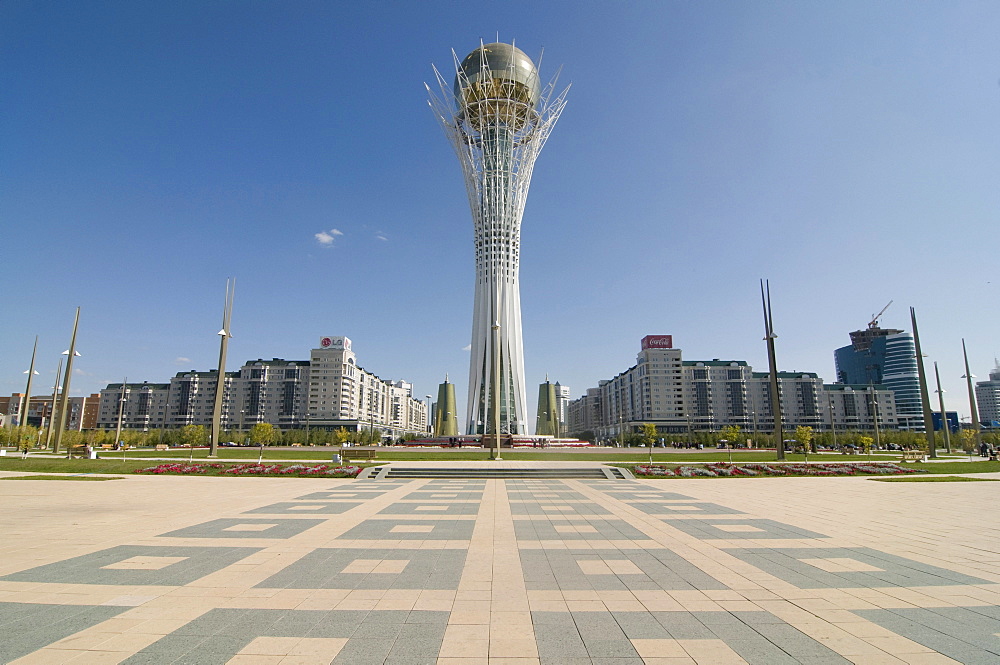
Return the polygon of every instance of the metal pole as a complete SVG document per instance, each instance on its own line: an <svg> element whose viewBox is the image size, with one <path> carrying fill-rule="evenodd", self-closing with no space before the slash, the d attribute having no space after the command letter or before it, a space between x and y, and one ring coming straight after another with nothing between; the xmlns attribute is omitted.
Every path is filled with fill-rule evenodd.
<svg viewBox="0 0 1000 665"><path fill-rule="evenodd" d="M830 420L832 436L832 446L835 451L837 449L836 426L834 415L834 406L833 402L832 393L828 393L828 398L830 410Z"/></svg>
<svg viewBox="0 0 1000 665"><path fill-rule="evenodd" d="M491 387L492 415L494 438L494 444L491 457L496 460L501 460L500 451L500 392L501 382L500 377L501 357L499 345L499 337L500 325L497 320L492 327L493 335L492 344L493 348L492 361L493 367L491 371Z"/></svg>
<svg viewBox="0 0 1000 665"><path fill-rule="evenodd" d="M873 426L876 450L880 447L880 433L878 419L879 416L878 411L878 406L877 395L873 385L869 384L871 399Z"/></svg>
<svg viewBox="0 0 1000 665"><path fill-rule="evenodd" d="M59 420L56 428L53 446L53 452L58 454L62 440L64 429L66 425L68 410L68 404L72 371L74 358L77 354L75 349L80 313L80 307L77 306L70 346L67 352L68 357L64 376L59 409Z"/></svg>
<svg viewBox="0 0 1000 665"><path fill-rule="evenodd" d="M225 371L228 340L232 335L230 330L233 301L235 290L235 277L232 281L232 290L230 286L230 280L227 280L225 302L222 328L218 334L221 338L217 380L212 423L212 433L210 446L209 457L216 457L221 431L221 420L225 387Z"/></svg>
<svg viewBox="0 0 1000 665"><path fill-rule="evenodd" d="M937 459L936 442L934 435L932 416L927 386L926 374L924 368L916 318L914 308L910 307L918 374L925 433L928 444L928 454L931 459Z"/></svg>
<svg viewBox="0 0 1000 665"><path fill-rule="evenodd" d="M949 428L946 415L945 405L943 397L944 391L941 386L939 371L937 360L934 364L937 392L939 399L940 414L944 441L947 453L952 455L952 448Z"/></svg>
<svg viewBox="0 0 1000 665"><path fill-rule="evenodd" d="M962 378L966 379L969 398L971 422L975 433L974 448L977 452L981 444L981 427L975 394L972 381L975 377L970 370L964 337L962 340L965 374Z"/></svg>
<svg viewBox="0 0 1000 665"><path fill-rule="evenodd" d="M124 377L123 380L121 393L119 399L119 406L117 422L115 444L122 446L123 454L124 459L124 447L121 443L121 435L125 401L126 403L127 377Z"/></svg>
<svg viewBox="0 0 1000 665"><path fill-rule="evenodd" d="M28 415L30 404L33 376L37 373L34 368L37 349L38 337L36 334L29 370L27 371L28 377L23 404L19 410L17 426L22 426L27 424Z"/></svg>
<svg viewBox="0 0 1000 665"><path fill-rule="evenodd" d="M62 358L60 358L58 363L55 381L52 396L51 410L49 416L45 441L45 448L49 448L52 443L52 438L54 431L54 426L56 421L57 403L60 387L59 383L62 366Z"/></svg>
<svg viewBox="0 0 1000 665"><path fill-rule="evenodd" d="M774 333L769 288L769 284L761 279L761 286L762 302L764 310L765 332L769 362L771 403L774 426L773 431L776 438L776 444L777 460L785 460L785 455L782 416L782 409L780 401L780 391L777 371L775 349L775 340L778 336ZM766 285L766 299L765 296L765 283Z"/></svg>
<svg viewBox="0 0 1000 665"><path fill-rule="evenodd" d="M432 435L434 434L433 427L431 412L431 403L432 395L425 395L426 404L425 409L425 428L428 434Z"/></svg>

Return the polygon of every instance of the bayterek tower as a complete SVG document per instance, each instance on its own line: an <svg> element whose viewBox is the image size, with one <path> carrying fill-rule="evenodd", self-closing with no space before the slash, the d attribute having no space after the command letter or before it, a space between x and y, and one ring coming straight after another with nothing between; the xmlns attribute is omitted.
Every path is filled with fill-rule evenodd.
<svg viewBox="0 0 1000 665"><path fill-rule="evenodd" d="M428 88L430 103L461 163L473 219L476 263L476 276L467 413L468 434L493 434L497 426L502 434L526 434L527 408L524 369L519 285L519 247L521 222L535 161L564 107L567 88L555 95L555 78L542 90L536 66L526 54L511 44L493 43L480 46L460 61L453 50L455 73L453 85L435 68L440 94Z"/></svg>

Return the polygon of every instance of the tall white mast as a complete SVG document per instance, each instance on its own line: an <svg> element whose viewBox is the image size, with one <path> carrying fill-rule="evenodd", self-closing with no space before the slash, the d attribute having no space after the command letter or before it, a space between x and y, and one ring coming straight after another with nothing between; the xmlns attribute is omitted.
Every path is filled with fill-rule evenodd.
<svg viewBox="0 0 1000 665"><path fill-rule="evenodd" d="M519 283L519 255L520 227L535 160L565 106L568 87L555 95L556 77L542 90L532 59L511 44L495 43L480 46L461 61L452 51L456 74L452 86L435 67L439 93L428 87L429 103L450 141L462 167L474 225L476 262L476 277L466 430L470 434L495 432L494 422L499 422L500 433L527 434L527 396L524 372Z"/></svg>

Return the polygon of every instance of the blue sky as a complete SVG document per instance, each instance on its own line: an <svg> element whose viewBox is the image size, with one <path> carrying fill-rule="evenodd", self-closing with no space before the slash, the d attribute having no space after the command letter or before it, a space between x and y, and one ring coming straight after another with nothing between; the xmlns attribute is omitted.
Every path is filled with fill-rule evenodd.
<svg viewBox="0 0 1000 665"><path fill-rule="evenodd" d="M94 392L120 379L164 381L180 370L215 368L226 278L237 277L229 369L254 358L306 359L322 334L350 336L361 364L385 379L409 379L421 398L449 374L464 401L471 329L474 266L471 220L459 165L426 103L424 83L451 66L451 48L463 56L483 41L513 40L540 64L543 81L562 67L560 82L572 85L566 110L538 160L523 222L521 276L526 371L532 405L545 374L580 393L633 364L642 335L671 333L687 359L739 359L766 368L758 279L770 279L780 369L816 372L834 381L833 351L892 299L882 325L909 329L909 306L916 307L928 366L938 360L950 408L967 414L960 341L967 341L974 373L983 379L1000 353L997 260L1000 157L1000 5L994 2L634 2L240 2L236 1L102 2L7 0L0 4L0 276L5 289L0 327L0 394L22 391L34 336L39 335L39 394L50 390L60 352L68 347L75 306L82 307L73 395Z"/></svg>

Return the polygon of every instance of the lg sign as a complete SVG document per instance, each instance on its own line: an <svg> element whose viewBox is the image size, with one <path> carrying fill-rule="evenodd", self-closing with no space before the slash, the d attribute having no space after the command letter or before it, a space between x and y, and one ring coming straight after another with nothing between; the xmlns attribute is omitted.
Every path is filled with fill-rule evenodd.
<svg viewBox="0 0 1000 665"><path fill-rule="evenodd" d="M320 347L326 349L326 348L345 349L350 350L350 340L345 337L321 337L320 342Z"/></svg>
<svg viewBox="0 0 1000 665"><path fill-rule="evenodd" d="M668 349L672 348L672 335L648 335L641 340L641 349Z"/></svg>

